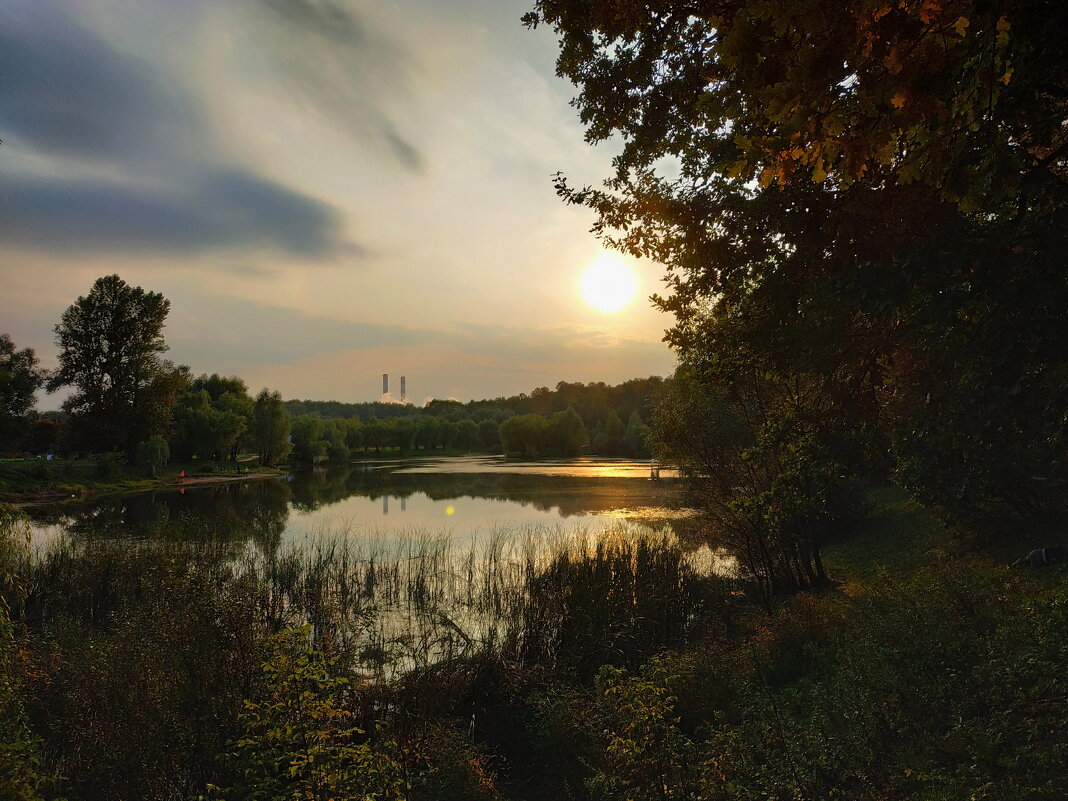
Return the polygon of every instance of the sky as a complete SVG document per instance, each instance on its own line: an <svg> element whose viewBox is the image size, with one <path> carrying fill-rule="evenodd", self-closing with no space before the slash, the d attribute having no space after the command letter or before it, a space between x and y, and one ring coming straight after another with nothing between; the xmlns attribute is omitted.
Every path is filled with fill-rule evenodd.
<svg viewBox="0 0 1068 801"><path fill-rule="evenodd" d="M378 400L382 373L407 377L408 399L499 397L567 381L618 381L672 372L675 358L661 339L671 321L646 299L663 288L659 264L626 259L637 280L637 298L619 313L597 310L580 293L581 275L601 254L589 210L564 205L553 192L551 174L561 170L573 185L594 184L609 174L612 146L588 146L570 100L576 89L553 73L557 42L549 29L526 30L518 20L530 3L493 0L4 0L0 12L0 331L37 352L45 368L57 363L52 330L64 310L100 276L116 273L129 283L162 293L172 305L164 333L172 360L200 372L241 376L254 392L265 386L293 399ZM60 396L41 395L38 408L56 408Z"/></svg>

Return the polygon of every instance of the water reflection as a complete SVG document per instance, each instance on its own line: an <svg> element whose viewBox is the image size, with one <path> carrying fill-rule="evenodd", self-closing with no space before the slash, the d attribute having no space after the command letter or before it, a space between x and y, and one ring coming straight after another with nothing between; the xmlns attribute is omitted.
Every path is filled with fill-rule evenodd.
<svg viewBox="0 0 1068 801"><path fill-rule="evenodd" d="M655 478L671 479L679 477L677 470L660 466L647 460L615 459L585 457L570 459L527 461L511 461L499 456L468 456L424 460L418 463L399 463L395 472L407 474L461 473L468 474L488 473L499 474L515 474L539 476L559 476L593 478Z"/></svg>
<svg viewBox="0 0 1068 801"><path fill-rule="evenodd" d="M497 458L474 458L369 462L297 472L281 480L266 479L164 490L110 497L86 504L31 508L39 540L49 539L64 530L78 537L123 537L139 539L247 539L273 549L282 539L344 528L348 533L381 535L394 531L429 531L461 536L517 523L559 527L568 518L581 517L586 525L623 519L662 522L680 514L681 497L675 481L648 481L649 463L620 460L574 460L570 462L509 463Z"/></svg>
<svg viewBox="0 0 1068 801"><path fill-rule="evenodd" d="M122 538L140 540L249 540L269 549L276 547L284 535L289 517L292 493L287 482L272 480L250 481L191 487L186 490L170 489L107 497L87 503L34 507L28 510L39 542L49 539L62 532L84 539Z"/></svg>

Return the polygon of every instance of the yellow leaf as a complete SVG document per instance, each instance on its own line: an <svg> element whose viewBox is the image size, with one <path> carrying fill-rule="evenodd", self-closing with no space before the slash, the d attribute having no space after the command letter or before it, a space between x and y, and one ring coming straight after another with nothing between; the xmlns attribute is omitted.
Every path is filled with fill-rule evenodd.
<svg viewBox="0 0 1068 801"><path fill-rule="evenodd" d="M740 160L730 167L727 171L727 177L734 179L739 177L750 168L746 160Z"/></svg>
<svg viewBox="0 0 1068 801"><path fill-rule="evenodd" d="M906 104L907 98L905 94L901 92L898 92L892 97L891 102L894 107L900 109Z"/></svg>
<svg viewBox="0 0 1068 801"><path fill-rule="evenodd" d="M903 68L896 49L891 46L884 59L884 63L891 74L898 74Z"/></svg>
<svg viewBox="0 0 1068 801"><path fill-rule="evenodd" d="M997 32L1008 32L1011 27L1011 25L1006 16L1002 15L999 19L997 23Z"/></svg>
<svg viewBox="0 0 1068 801"><path fill-rule="evenodd" d="M954 23L954 28L958 36L962 38L966 35L966 30L970 23L967 17L962 16Z"/></svg>
<svg viewBox="0 0 1068 801"><path fill-rule="evenodd" d="M759 186L762 188L769 186L775 174L773 168L768 167L763 170L759 179Z"/></svg>
<svg viewBox="0 0 1068 801"><path fill-rule="evenodd" d="M791 151L790 156L795 160L800 160L805 152L801 147L796 147Z"/></svg>
<svg viewBox="0 0 1068 801"><path fill-rule="evenodd" d="M820 183L824 181L827 177L827 173L824 168L822 160L815 166L812 172L812 178L813 182Z"/></svg>
<svg viewBox="0 0 1068 801"><path fill-rule="evenodd" d="M1013 72L1013 70L1009 68L999 80L1006 86L1010 83Z"/></svg>

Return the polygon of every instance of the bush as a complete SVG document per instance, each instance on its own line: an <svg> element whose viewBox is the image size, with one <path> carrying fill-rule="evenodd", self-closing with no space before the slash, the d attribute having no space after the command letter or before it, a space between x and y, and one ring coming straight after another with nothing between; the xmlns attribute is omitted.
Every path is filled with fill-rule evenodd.
<svg viewBox="0 0 1068 801"><path fill-rule="evenodd" d="M124 473L124 460L121 455L115 452L111 452L102 455L96 459L95 468L96 478L106 482L115 481L121 478Z"/></svg>
<svg viewBox="0 0 1068 801"><path fill-rule="evenodd" d="M653 663L633 677L608 669L599 676L598 715L575 715L576 725L585 725L600 747L591 755L592 785L605 798L819 798L1014 799L1060 798L1068 794L1068 732L1060 683L1068 667L1068 650L1062 634L1068 629L1068 593L1063 586L1037 587L1032 580L1006 574L1005 570L971 563L928 571L906 582L885 578L859 598L810 598L794 602L738 646L694 650Z"/></svg>
<svg viewBox="0 0 1068 801"><path fill-rule="evenodd" d="M159 435L154 435L148 440L142 442L137 445L137 464L149 472L154 479L157 475L157 471L168 463L170 458L169 446L164 438Z"/></svg>
<svg viewBox="0 0 1068 801"><path fill-rule="evenodd" d="M232 776L230 787L211 787L214 797L231 801L260 799L315 798L360 801L371 798L385 800L406 798L409 787L398 762L387 751L396 749L389 743L371 743L365 732L352 725L352 713L344 707L345 696L350 690L347 679L336 674L337 657L308 647L308 629L284 632L270 640L270 654L264 665L266 684L262 695L246 703L241 719L243 731L224 758L227 773Z"/></svg>

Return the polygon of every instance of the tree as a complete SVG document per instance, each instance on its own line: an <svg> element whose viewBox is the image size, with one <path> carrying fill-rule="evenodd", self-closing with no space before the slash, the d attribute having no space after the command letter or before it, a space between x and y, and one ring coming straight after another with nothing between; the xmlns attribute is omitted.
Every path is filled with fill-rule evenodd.
<svg viewBox="0 0 1068 801"><path fill-rule="evenodd" d="M59 349L59 368L48 380L49 392L69 385L75 390L62 406L70 414L73 434L78 445L99 451L119 449L131 454L135 445L155 434L167 434L175 394L185 381L183 372L159 357L167 350L162 334L170 303L160 294L129 286L117 274L97 279L88 295L81 297L65 311L55 330L56 344Z"/></svg>
<svg viewBox="0 0 1068 801"><path fill-rule="evenodd" d="M645 441L646 433L646 428L638 412L634 411L629 416L623 440L624 449L628 455L637 458L644 458L649 456L649 451Z"/></svg>
<svg viewBox="0 0 1068 801"><path fill-rule="evenodd" d="M456 443L459 448L466 452L470 452L479 446L479 425L470 419L463 419L458 424L459 428Z"/></svg>
<svg viewBox="0 0 1068 801"><path fill-rule="evenodd" d="M479 442L483 450L488 451L492 451L500 446L500 437L497 423L491 419L484 419L479 424Z"/></svg>
<svg viewBox="0 0 1068 801"><path fill-rule="evenodd" d="M395 418L388 423L388 440L399 449L401 455L407 455L414 447L417 431L416 425L411 418Z"/></svg>
<svg viewBox="0 0 1068 801"><path fill-rule="evenodd" d="M291 422L279 392L272 393L264 388L257 396L254 404L249 430L249 435L252 446L259 456L261 463L266 466L273 466L286 457L291 449L290 436Z"/></svg>
<svg viewBox="0 0 1068 801"><path fill-rule="evenodd" d="M317 464L327 458L328 443L324 436L324 424L321 418L311 415L302 415L293 422L292 431L293 455L299 461L311 464Z"/></svg>
<svg viewBox="0 0 1068 801"><path fill-rule="evenodd" d="M157 434L149 439L138 444L136 458L139 465L149 470L153 478L157 477L158 470L170 461L170 452L166 440Z"/></svg>
<svg viewBox="0 0 1068 801"><path fill-rule="evenodd" d="M594 437L593 448L595 452L604 455L614 456L621 454L626 429L620 417L615 410L611 410L597 430Z"/></svg>
<svg viewBox="0 0 1068 801"><path fill-rule="evenodd" d="M247 432L252 413L253 403L244 381L237 377L223 377L216 374L209 376L205 374L195 379L179 394L175 406L175 451L183 458L197 458L209 460L227 459L235 463L242 443L247 439Z"/></svg>
<svg viewBox="0 0 1068 801"><path fill-rule="evenodd" d="M350 450L346 441L348 430L347 421L339 417L324 421L324 438L327 444L327 458L334 462L343 462L349 458Z"/></svg>
<svg viewBox="0 0 1068 801"><path fill-rule="evenodd" d="M511 417L503 421L499 427L499 434L503 450L506 455L536 458L544 454L546 443L546 437L548 430L548 422L539 414L528 414Z"/></svg>
<svg viewBox="0 0 1068 801"><path fill-rule="evenodd" d="M805 399L819 397L803 377L784 380L762 373L728 384L697 380L690 371L680 368L655 412L651 433L654 455L677 463L699 508L707 531L718 542L731 548L749 577L754 578L767 599L774 594L824 585L827 579L820 552L831 531L847 516L842 499L851 488L848 468L835 459L824 428L828 417L806 406Z"/></svg>
<svg viewBox="0 0 1068 801"><path fill-rule="evenodd" d="M977 523L1003 507L1027 516L1064 501L1063 485L1051 480L1050 463L1064 460L1068 446L1068 368L1062 343L1068 339L1068 271L1068 139L1063 99L1068 93L1068 71L1061 33L1068 23L1068 7L1034 0L908 0L902 3L738 0L620 5L583 0L539 0L526 23L553 25L562 40L557 69L580 87L575 103L591 143L613 139L623 144L603 188L575 188L559 176L556 189L565 201L589 206L597 215L593 230L609 244L667 265L670 294L657 302L677 319L667 338L698 381L730 382L768 368L773 376L803 375L812 386L833 386L831 414L859 449L883 436L901 482L950 513Z"/></svg>
<svg viewBox="0 0 1068 801"><path fill-rule="evenodd" d="M35 351L30 348L16 350L13 342L7 334L0 334L0 452L15 449L25 432L29 421L28 416L35 403L35 393L45 381L45 372L39 368Z"/></svg>
<svg viewBox="0 0 1068 801"><path fill-rule="evenodd" d="M380 452L381 448L387 445L389 430L385 422L373 416L363 427L362 431L363 435L363 441L365 448L368 446L374 447L376 452Z"/></svg>
<svg viewBox="0 0 1068 801"><path fill-rule="evenodd" d="M565 411L557 412L549 419L547 437L552 448L565 457L576 457L588 443L589 439L584 423L572 406Z"/></svg>

